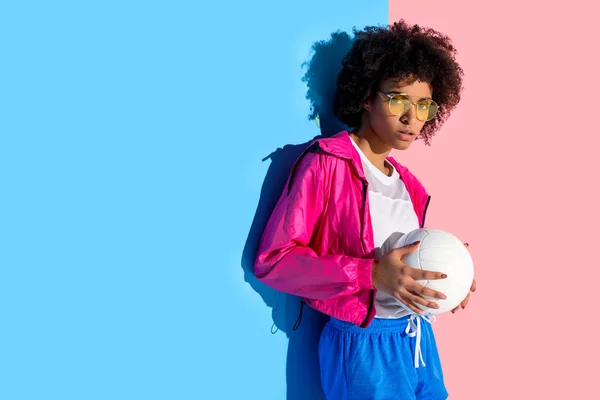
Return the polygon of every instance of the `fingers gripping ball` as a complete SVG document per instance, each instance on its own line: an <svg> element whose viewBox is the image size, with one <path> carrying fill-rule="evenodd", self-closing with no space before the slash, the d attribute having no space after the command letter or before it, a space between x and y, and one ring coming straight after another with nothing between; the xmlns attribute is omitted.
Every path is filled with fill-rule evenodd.
<svg viewBox="0 0 600 400"><path fill-rule="evenodd" d="M433 315L444 313L450 311L458 306L469 293L474 276L474 267L472 258L469 252L462 242L457 237L450 233L439 229L421 228L412 231L403 236L393 247L402 247L420 241L418 248L413 252L405 255L403 262L411 267L428 271L441 272L447 275L446 279L432 280L417 280L419 284L443 293L448 297L445 299L435 299L428 296L423 297L438 303L439 309L433 309L417 304L426 314Z"/></svg>

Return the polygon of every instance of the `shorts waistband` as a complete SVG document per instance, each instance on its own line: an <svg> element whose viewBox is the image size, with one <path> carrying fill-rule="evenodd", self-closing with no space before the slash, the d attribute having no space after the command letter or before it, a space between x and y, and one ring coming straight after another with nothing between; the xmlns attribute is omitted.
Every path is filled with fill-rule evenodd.
<svg viewBox="0 0 600 400"><path fill-rule="evenodd" d="M405 330L410 316L407 315L400 318L389 319L381 318L374 318L368 327L363 328L350 322L347 322L330 316L330 323L331 327L344 331L350 332L367 333L396 332L400 332Z"/></svg>

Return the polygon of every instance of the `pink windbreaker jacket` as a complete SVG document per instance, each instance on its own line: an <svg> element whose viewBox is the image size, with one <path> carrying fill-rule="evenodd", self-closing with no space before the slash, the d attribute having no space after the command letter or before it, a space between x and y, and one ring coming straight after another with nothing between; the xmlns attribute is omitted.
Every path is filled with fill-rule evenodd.
<svg viewBox="0 0 600 400"><path fill-rule="evenodd" d="M374 300L376 291L371 281L371 269L374 256L374 243L368 196L368 183L365 177L360 156L353 146L347 130L333 136L315 140L294 164L284 190L268 222L260 242L254 268L257 278L274 289L301 297L306 304L325 314L366 328L375 316ZM405 184L422 228L430 198L423 186L408 170L389 157Z"/></svg>

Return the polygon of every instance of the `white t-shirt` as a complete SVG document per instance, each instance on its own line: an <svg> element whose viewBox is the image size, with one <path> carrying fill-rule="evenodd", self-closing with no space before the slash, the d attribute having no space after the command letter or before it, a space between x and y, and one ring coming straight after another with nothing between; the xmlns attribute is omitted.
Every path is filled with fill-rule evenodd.
<svg viewBox="0 0 600 400"><path fill-rule="evenodd" d="M419 227L419 222L411 200L404 183L400 178L399 174L393 166L386 161L393 171L392 176L387 176L371 163L352 139L350 139L361 158L365 176L369 184L368 192L376 256L380 257L388 252L401 236ZM410 314L398 302L393 296L378 290L375 298L376 318L399 318Z"/></svg>

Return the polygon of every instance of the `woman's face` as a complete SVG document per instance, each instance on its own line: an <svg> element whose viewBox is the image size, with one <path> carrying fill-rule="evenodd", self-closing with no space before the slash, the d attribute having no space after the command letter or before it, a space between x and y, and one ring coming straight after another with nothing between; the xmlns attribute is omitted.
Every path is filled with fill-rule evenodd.
<svg viewBox="0 0 600 400"><path fill-rule="evenodd" d="M426 121L421 121L417 116L417 105L412 105L404 115L395 115L390 110L390 98L386 95L406 94L411 101L415 103L423 98L431 99L432 95L432 89L429 83L417 80L409 84L407 81L401 81L389 79L381 82L378 94L365 105L365 113L366 121L382 143L394 149L401 150L407 149L415 141L424 125ZM397 109L397 104L392 103L392 109Z"/></svg>

